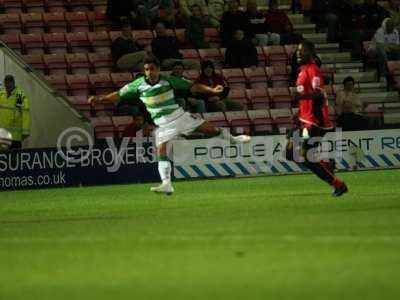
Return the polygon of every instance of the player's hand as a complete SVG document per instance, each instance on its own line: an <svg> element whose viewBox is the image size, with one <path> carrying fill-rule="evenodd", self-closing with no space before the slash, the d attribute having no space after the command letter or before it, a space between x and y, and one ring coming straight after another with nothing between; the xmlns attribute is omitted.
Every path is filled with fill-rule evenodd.
<svg viewBox="0 0 400 300"><path fill-rule="evenodd" d="M224 87L221 85L217 85L217 86L213 88L213 93L218 94L222 93L224 91Z"/></svg>
<svg viewBox="0 0 400 300"><path fill-rule="evenodd" d="M97 96L92 96L88 98L88 103L93 106L95 105L95 104L98 100Z"/></svg>

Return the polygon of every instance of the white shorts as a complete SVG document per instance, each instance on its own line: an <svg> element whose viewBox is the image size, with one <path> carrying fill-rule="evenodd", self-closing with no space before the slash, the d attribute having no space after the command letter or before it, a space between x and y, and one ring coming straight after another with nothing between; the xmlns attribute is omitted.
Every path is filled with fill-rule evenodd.
<svg viewBox="0 0 400 300"><path fill-rule="evenodd" d="M204 120L187 112L185 112L175 119L165 124L158 126L155 132L155 139L157 147L164 143L165 143L181 135L189 135L192 133L200 126L205 122Z"/></svg>

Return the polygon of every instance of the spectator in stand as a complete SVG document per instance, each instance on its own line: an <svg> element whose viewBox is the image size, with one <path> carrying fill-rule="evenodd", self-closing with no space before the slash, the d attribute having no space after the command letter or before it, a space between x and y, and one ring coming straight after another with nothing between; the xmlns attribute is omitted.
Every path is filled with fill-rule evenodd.
<svg viewBox="0 0 400 300"><path fill-rule="evenodd" d="M225 11L226 1L224 0L208 0L208 4L210 20L210 26L219 28L220 26L220 22Z"/></svg>
<svg viewBox="0 0 400 300"><path fill-rule="evenodd" d="M164 22L167 26L171 28L175 28L176 26L176 17L177 11L175 8L175 1L173 0L159 0L158 20Z"/></svg>
<svg viewBox="0 0 400 300"><path fill-rule="evenodd" d="M297 44L301 41L302 37L300 34L294 33L292 24L286 12L279 9L278 0L270 0L269 4L269 8L265 16L265 23L273 34L279 34L280 38L280 42L282 45L291 44Z"/></svg>
<svg viewBox="0 0 400 300"><path fill-rule="evenodd" d="M394 25L395 29L400 30L400 1L398 0L389 0L387 10L389 13Z"/></svg>
<svg viewBox="0 0 400 300"><path fill-rule="evenodd" d="M155 27L156 36L153 40L151 45L153 53L161 62L161 66L165 69L171 69L176 61L181 61L185 67L185 69L199 69L200 65L198 61L189 59L183 59L182 55L179 51L179 43L175 36L168 35L168 33L164 23L158 21Z"/></svg>
<svg viewBox="0 0 400 300"><path fill-rule="evenodd" d="M382 23L382 25L376 32L374 36L374 40L376 44L376 50L378 58L378 67L379 73L381 77L388 77L387 60L400 60L400 45L399 34L398 30L394 28L393 20L387 17Z"/></svg>
<svg viewBox="0 0 400 300"><path fill-rule="evenodd" d="M253 40L254 36L252 25L248 17L245 12L239 10L239 5L240 5L238 0L229 0L228 5L228 10L223 15L221 20L220 27L221 47L227 47L233 39L234 33L238 30L243 31L245 36L248 40Z"/></svg>
<svg viewBox="0 0 400 300"><path fill-rule="evenodd" d="M125 22L122 28L121 36L117 38L113 41L111 46L112 54L113 59L118 69L122 71L139 71L143 70L143 62L147 54L143 47L134 39L131 26L129 22Z"/></svg>
<svg viewBox="0 0 400 300"><path fill-rule="evenodd" d="M357 130L363 130L367 129L368 125L368 120L362 116L365 107L361 101L357 93L355 93L354 87L355 83L354 78L349 76L344 79L343 84L344 87L343 90L339 91L336 97L336 111L339 116L337 120L338 126L342 128L344 131Z"/></svg>
<svg viewBox="0 0 400 300"><path fill-rule="evenodd" d="M339 19L340 0L313 0L312 2L311 17L312 21L317 24L317 28L323 27L327 27L327 38L328 42L336 42L338 37L337 36L338 29Z"/></svg>
<svg viewBox="0 0 400 300"><path fill-rule="evenodd" d="M196 83L206 84L211 87L214 87L220 85L224 86L224 91L219 95L205 95L205 99L207 112L211 112L222 111L222 112L229 111L238 111L243 110L243 106L237 102L227 98L229 92L229 88L227 83L225 79L222 75L215 72L214 64L210 61L204 61L202 64L202 70L200 76L197 78Z"/></svg>
<svg viewBox="0 0 400 300"><path fill-rule="evenodd" d="M264 14L257 10L257 4L256 0L248 0L245 13L248 18L250 22L252 27L252 31L255 35L256 42L259 46L276 45L280 45L280 35L276 33L272 33L268 23L266 22Z"/></svg>
<svg viewBox="0 0 400 300"><path fill-rule="evenodd" d="M237 29L234 35L234 41L230 42L226 50L225 57L225 67L230 68L239 68L256 67L258 64L258 54L256 48L252 42L245 37L243 31Z"/></svg>
<svg viewBox="0 0 400 300"><path fill-rule="evenodd" d="M371 40L374 35L376 31L381 25L384 19L390 17L390 15L383 7L378 4L377 0L364 0L363 5L355 6L354 13L357 20L357 26L356 30L353 30L353 58L360 58L362 53L362 42Z"/></svg>
<svg viewBox="0 0 400 300"><path fill-rule="evenodd" d="M191 91L184 91L176 90L175 93L176 101L184 110L188 110L193 113L202 113L206 112L206 108L204 100L202 99L195 98L190 92ZM172 71L169 75L185 79L187 78L184 78L184 65L179 61L178 61L174 63Z"/></svg>
<svg viewBox="0 0 400 300"><path fill-rule="evenodd" d="M122 26L126 21L130 22L132 27L136 29L143 28L147 28L151 22L146 15L141 12L144 6L140 1L134 0L108 0L107 5L106 14L107 18L111 21L112 25L112 30L120 30Z"/></svg>
<svg viewBox="0 0 400 300"><path fill-rule="evenodd" d="M197 5L200 8L203 15L206 16L209 14L208 7L205 0L179 0L179 6L181 14L184 19L186 19L190 18L193 14L193 13L192 9L193 5Z"/></svg>
<svg viewBox="0 0 400 300"><path fill-rule="evenodd" d="M203 15L202 11L199 5L195 4L191 8L191 12L192 12L191 16L187 19L186 26L185 36L188 43L194 48L198 49L205 48L209 48L209 44L205 40L205 29L209 23L209 19L208 16Z"/></svg>

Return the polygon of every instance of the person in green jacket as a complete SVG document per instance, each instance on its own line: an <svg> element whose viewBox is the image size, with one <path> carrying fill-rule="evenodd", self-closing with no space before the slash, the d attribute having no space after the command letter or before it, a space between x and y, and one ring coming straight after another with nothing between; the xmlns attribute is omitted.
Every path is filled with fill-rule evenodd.
<svg viewBox="0 0 400 300"><path fill-rule="evenodd" d="M11 75L6 75L4 79L4 86L0 91L0 128L3 128L9 131L12 135L12 142L11 149L18 149L22 147L22 141L30 136L30 109L29 100L21 89L15 85L15 78Z"/></svg>

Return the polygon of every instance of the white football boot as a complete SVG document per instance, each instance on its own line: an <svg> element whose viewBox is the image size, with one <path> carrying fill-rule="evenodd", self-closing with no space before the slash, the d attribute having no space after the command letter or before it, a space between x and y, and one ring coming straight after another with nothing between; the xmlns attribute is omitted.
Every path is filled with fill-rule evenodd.
<svg viewBox="0 0 400 300"><path fill-rule="evenodd" d="M239 135L237 136L231 136L230 139L233 144L242 143L249 143L251 141L251 137L247 135Z"/></svg>
<svg viewBox="0 0 400 300"><path fill-rule="evenodd" d="M164 182L160 185L155 187L151 187L150 189L152 192L159 193L164 193L168 195L171 195L174 191L174 189L172 185L171 181L167 181L165 182Z"/></svg>

